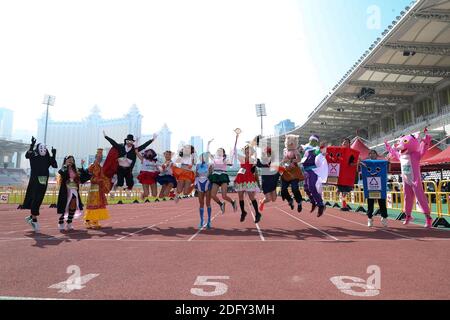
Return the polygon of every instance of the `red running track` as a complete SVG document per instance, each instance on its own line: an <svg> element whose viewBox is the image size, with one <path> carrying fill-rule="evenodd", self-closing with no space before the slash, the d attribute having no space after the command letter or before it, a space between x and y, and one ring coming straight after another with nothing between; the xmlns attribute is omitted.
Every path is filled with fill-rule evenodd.
<svg viewBox="0 0 450 320"><path fill-rule="evenodd" d="M389 220L390 228L382 228L377 216L373 229L366 226L366 216L355 213L344 213L329 207L321 218L309 212L310 204L305 204L302 214L292 210L282 201L266 205L261 222L255 226L249 205L247 221L239 223L240 214L232 212L230 205L224 215L215 205L211 230L198 229L198 199L185 199L177 204L170 202L110 206L111 219L103 223L104 228L100 230L85 230L80 219L74 222L76 231L58 232L56 209L43 209L40 219L42 234L34 234L23 219L28 213L6 205L0 206L0 299L21 298L83 299L327 299L448 299L450 295L450 284L448 280L450 233L445 230L429 230L417 225L403 226L400 221ZM329 279L333 277L346 276L368 279L367 267L376 265L380 271L380 289L349 287L351 294L343 293ZM67 270L68 266L78 266L83 281L79 287L68 285L51 286L65 281L70 277L78 274L75 269ZM216 286L194 285L199 276L214 276L208 280L223 283ZM361 292L370 292L368 296L360 296Z"/></svg>

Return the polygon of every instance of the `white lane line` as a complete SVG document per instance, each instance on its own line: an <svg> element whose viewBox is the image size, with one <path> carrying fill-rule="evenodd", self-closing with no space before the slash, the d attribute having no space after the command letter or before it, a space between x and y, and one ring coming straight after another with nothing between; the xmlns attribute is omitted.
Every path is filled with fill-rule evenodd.
<svg viewBox="0 0 450 320"><path fill-rule="evenodd" d="M177 215L166 220L164 220L158 223L148 226L137 231L126 235L117 239L117 240L121 240L141 232L145 230L153 228L158 225L163 224L178 217L183 216L194 211L195 210L190 210L182 214Z"/></svg>
<svg viewBox="0 0 450 320"><path fill-rule="evenodd" d="M265 239L263 235L260 227L258 223L255 223L256 226L260 237L261 241L265 241ZM251 203L249 202L247 202L247 204L249 208L253 218L253 220L254 222L256 218L251 206Z"/></svg>
<svg viewBox="0 0 450 320"><path fill-rule="evenodd" d="M0 296L0 300L71 300L73 299L68 299L50 298L45 298L27 297L23 297L5 296Z"/></svg>
<svg viewBox="0 0 450 320"><path fill-rule="evenodd" d="M340 241L339 239L320 229L312 225L301 219L297 217L292 215L284 210L277 207L276 208L276 209L286 214L294 219L295 219L311 227L325 235L335 240L336 241Z"/></svg>
<svg viewBox="0 0 450 320"><path fill-rule="evenodd" d="M304 239L300 240L296 239L282 239L278 240L274 239L266 239L265 242L279 243L286 242L298 243L299 244L303 242L331 242L335 243L338 242L343 243L386 242L392 241L392 239L362 239L340 240L337 241L332 239ZM249 242L261 242L261 239L199 239L190 242L244 242L242 243ZM130 239L132 238L122 240L121 243L128 242L176 242L184 243L189 242L183 239ZM5 242L19 241L30 240L36 240L57 241L62 239L48 238L4 238L0 238L0 243ZM90 241L117 242L117 238L104 239L106 238L101 238L74 239L69 238L64 240L68 242ZM423 242L444 241L450 241L450 239L446 238L438 239L422 239ZM398 239L395 241L412 241L409 239Z"/></svg>
<svg viewBox="0 0 450 320"><path fill-rule="evenodd" d="M196 236L200 234L200 232L206 228L207 223L203 223L205 224L193 235L187 240L189 242L193 240ZM221 212L217 213L212 217L211 222L214 221L217 216L219 216Z"/></svg>
<svg viewBox="0 0 450 320"><path fill-rule="evenodd" d="M405 236L401 234L394 232L378 228L373 229L376 230L381 231L383 232L398 236L406 239L413 240L423 240L411 237ZM361 223L350 220L340 217L336 216L333 214L330 213L326 215L334 218L349 222L355 224L367 227L368 228L366 224Z"/></svg>

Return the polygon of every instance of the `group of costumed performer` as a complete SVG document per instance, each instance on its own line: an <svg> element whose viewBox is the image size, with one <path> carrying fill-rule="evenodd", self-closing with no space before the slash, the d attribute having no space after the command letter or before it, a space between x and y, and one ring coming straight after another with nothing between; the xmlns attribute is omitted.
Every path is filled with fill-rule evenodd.
<svg viewBox="0 0 450 320"><path fill-rule="evenodd" d="M29 183L26 192L25 199L20 209L27 209L31 211L30 216L26 217L26 222L31 225L35 232L39 232L40 228L38 220L38 216L40 215L40 207L44 199L47 190L49 177L49 168L52 167L56 169L58 166L56 160L56 149L52 148L52 154L51 156L45 144L36 144L36 139L32 136L30 147L24 157L30 161L31 173Z"/></svg>
<svg viewBox="0 0 450 320"><path fill-rule="evenodd" d="M199 199L200 227L211 228L211 200L215 201L225 213L225 201L230 202L234 210L238 210L236 204L226 193L230 180L227 173L227 167L232 165L223 148L219 148L214 156L209 153L209 146L212 140L208 142L208 152L204 153L197 159L194 148L189 145L184 146L178 154L176 161L172 161L173 155L169 150L164 153L164 162L158 163L154 149L145 150L157 136L138 148L134 146L134 139L132 135L128 135L123 144L119 145L105 135L105 137L113 146L103 166L103 149L98 149L94 163L86 170L82 167L77 169L74 156L66 156L62 167L59 171L60 181L57 210L59 216L58 225L59 230L72 230L72 220L84 210L80 195L80 184L91 181L84 219L88 228L100 228L99 221L109 218L106 195L112 190L112 175L117 174L119 187L126 180L129 189L133 186L132 169L138 157L143 164L138 179L144 186L144 198L151 193L154 198L157 194L156 182L163 186L159 197L166 197L172 188L177 188L177 199L182 194L190 194L195 186ZM319 136L311 135L308 145L298 146L299 136L287 135L282 160L276 165L271 147L259 148L259 138L248 144L238 153L237 144L241 129L235 129L236 139L232 157L237 157L241 165L233 185L238 194L242 223L247 215L244 198L246 192L255 211L255 223L260 222L265 203L277 201L276 188L281 177L281 196L294 210L294 199L297 203L298 212L302 211L302 196L299 190L299 182L304 180L304 189L312 204L311 213L318 208L318 217L323 215L325 208L322 197L322 185L326 183L338 186L339 192L349 192L354 181L358 166L359 152L350 148L350 141L346 138L341 146L320 147ZM403 224L409 224L413 219L412 214L415 198L426 217L425 227L431 228L432 224L429 205L423 189L420 168L420 160L429 147L431 136L425 131L425 136L422 140L419 135L404 135L393 147L386 142L386 148L393 159L400 161L403 181L406 219ZM28 151L25 156L30 161L31 175L22 209L28 209L32 212L26 219L35 232L39 231L38 216L48 185L50 167L57 168L56 151L53 147L50 154L45 145L36 143L34 136ZM382 226L387 226L387 186L388 160L379 160L376 150L370 150L368 159L361 161L361 170L364 187L364 194L368 204L368 227L373 226L373 213L376 200L380 209ZM260 190L257 167L261 173L262 187L264 198L257 202L256 195ZM206 225L204 217L205 204L208 215ZM216 196L221 188L223 201ZM287 191L290 186L295 199Z"/></svg>
<svg viewBox="0 0 450 320"><path fill-rule="evenodd" d="M432 228L432 221L429 204L423 188L420 166L420 161L428 149L431 141L431 136L427 133L427 129L424 130L425 137L421 140L420 135L415 135L411 134L400 137L399 142L392 146L386 141L385 142L386 149L394 160L399 160L401 165L401 171L403 183L404 197L404 211L406 216L404 223L406 225L410 223L413 219L412 214L412 209L416 198L421 211L425 214L426 219L425 228Z"/></svg>

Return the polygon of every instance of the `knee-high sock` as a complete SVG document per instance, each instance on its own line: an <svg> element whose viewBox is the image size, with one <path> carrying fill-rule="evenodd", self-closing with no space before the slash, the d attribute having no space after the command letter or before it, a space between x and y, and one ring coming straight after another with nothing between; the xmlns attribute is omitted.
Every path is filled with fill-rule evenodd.
<svg viewBox="0 0 450 320"><path fill-rule="evenodd" d="M241 210L242 213L246 213L245 208L245 204L244 200L240 200L239 202Z"/></svg>
<svg viewBox="0 0 450 320"><path fill-rule="evenodd" d="M212 209L211 207L207 207L208 221L209 224L211 221L211 217Z"/></svg>
<svg viewBox="0 0 450 320"><path fill-rule="evenodd" d="M203 207L199 209L200 215L200 224L203 225L204 223L204 209Z"/></svg>
<svg viewBox="0 0 450 320"><path fill-rule="evenodd" d="M67 223L72 223L73 218L75 214L75 210L69 210L68 219L67 218Z"/></svg>
<svg viewBox="0 0 450 320"><path fill-rule="evenodd" d="M257 199L251 201L255 211L255 215L260 215L258 208L258 204L256 200Z"/></svg>
<svg viewBox="0 0 450 320"><path fill-rule="evenodd" d="M61 214L59 220L59 224L63 224L64 222L64 214Z"/></svg>

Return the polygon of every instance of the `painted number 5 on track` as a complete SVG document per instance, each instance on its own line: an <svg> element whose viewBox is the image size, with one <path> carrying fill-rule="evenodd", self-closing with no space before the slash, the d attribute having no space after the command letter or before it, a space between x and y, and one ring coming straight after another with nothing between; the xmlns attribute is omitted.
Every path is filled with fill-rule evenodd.
<svg viewBox="0 0 450 320"><path fill-rule="evenodd" d="M204 290L207 288L191 288L190 292L194 295L202 297L207 297L220 296L226 294L228 290L228 285L222 282L212 281L213 280L228 280L231 278L228 276L198 276L193 286L213 287L213 290Z"/></svg>

